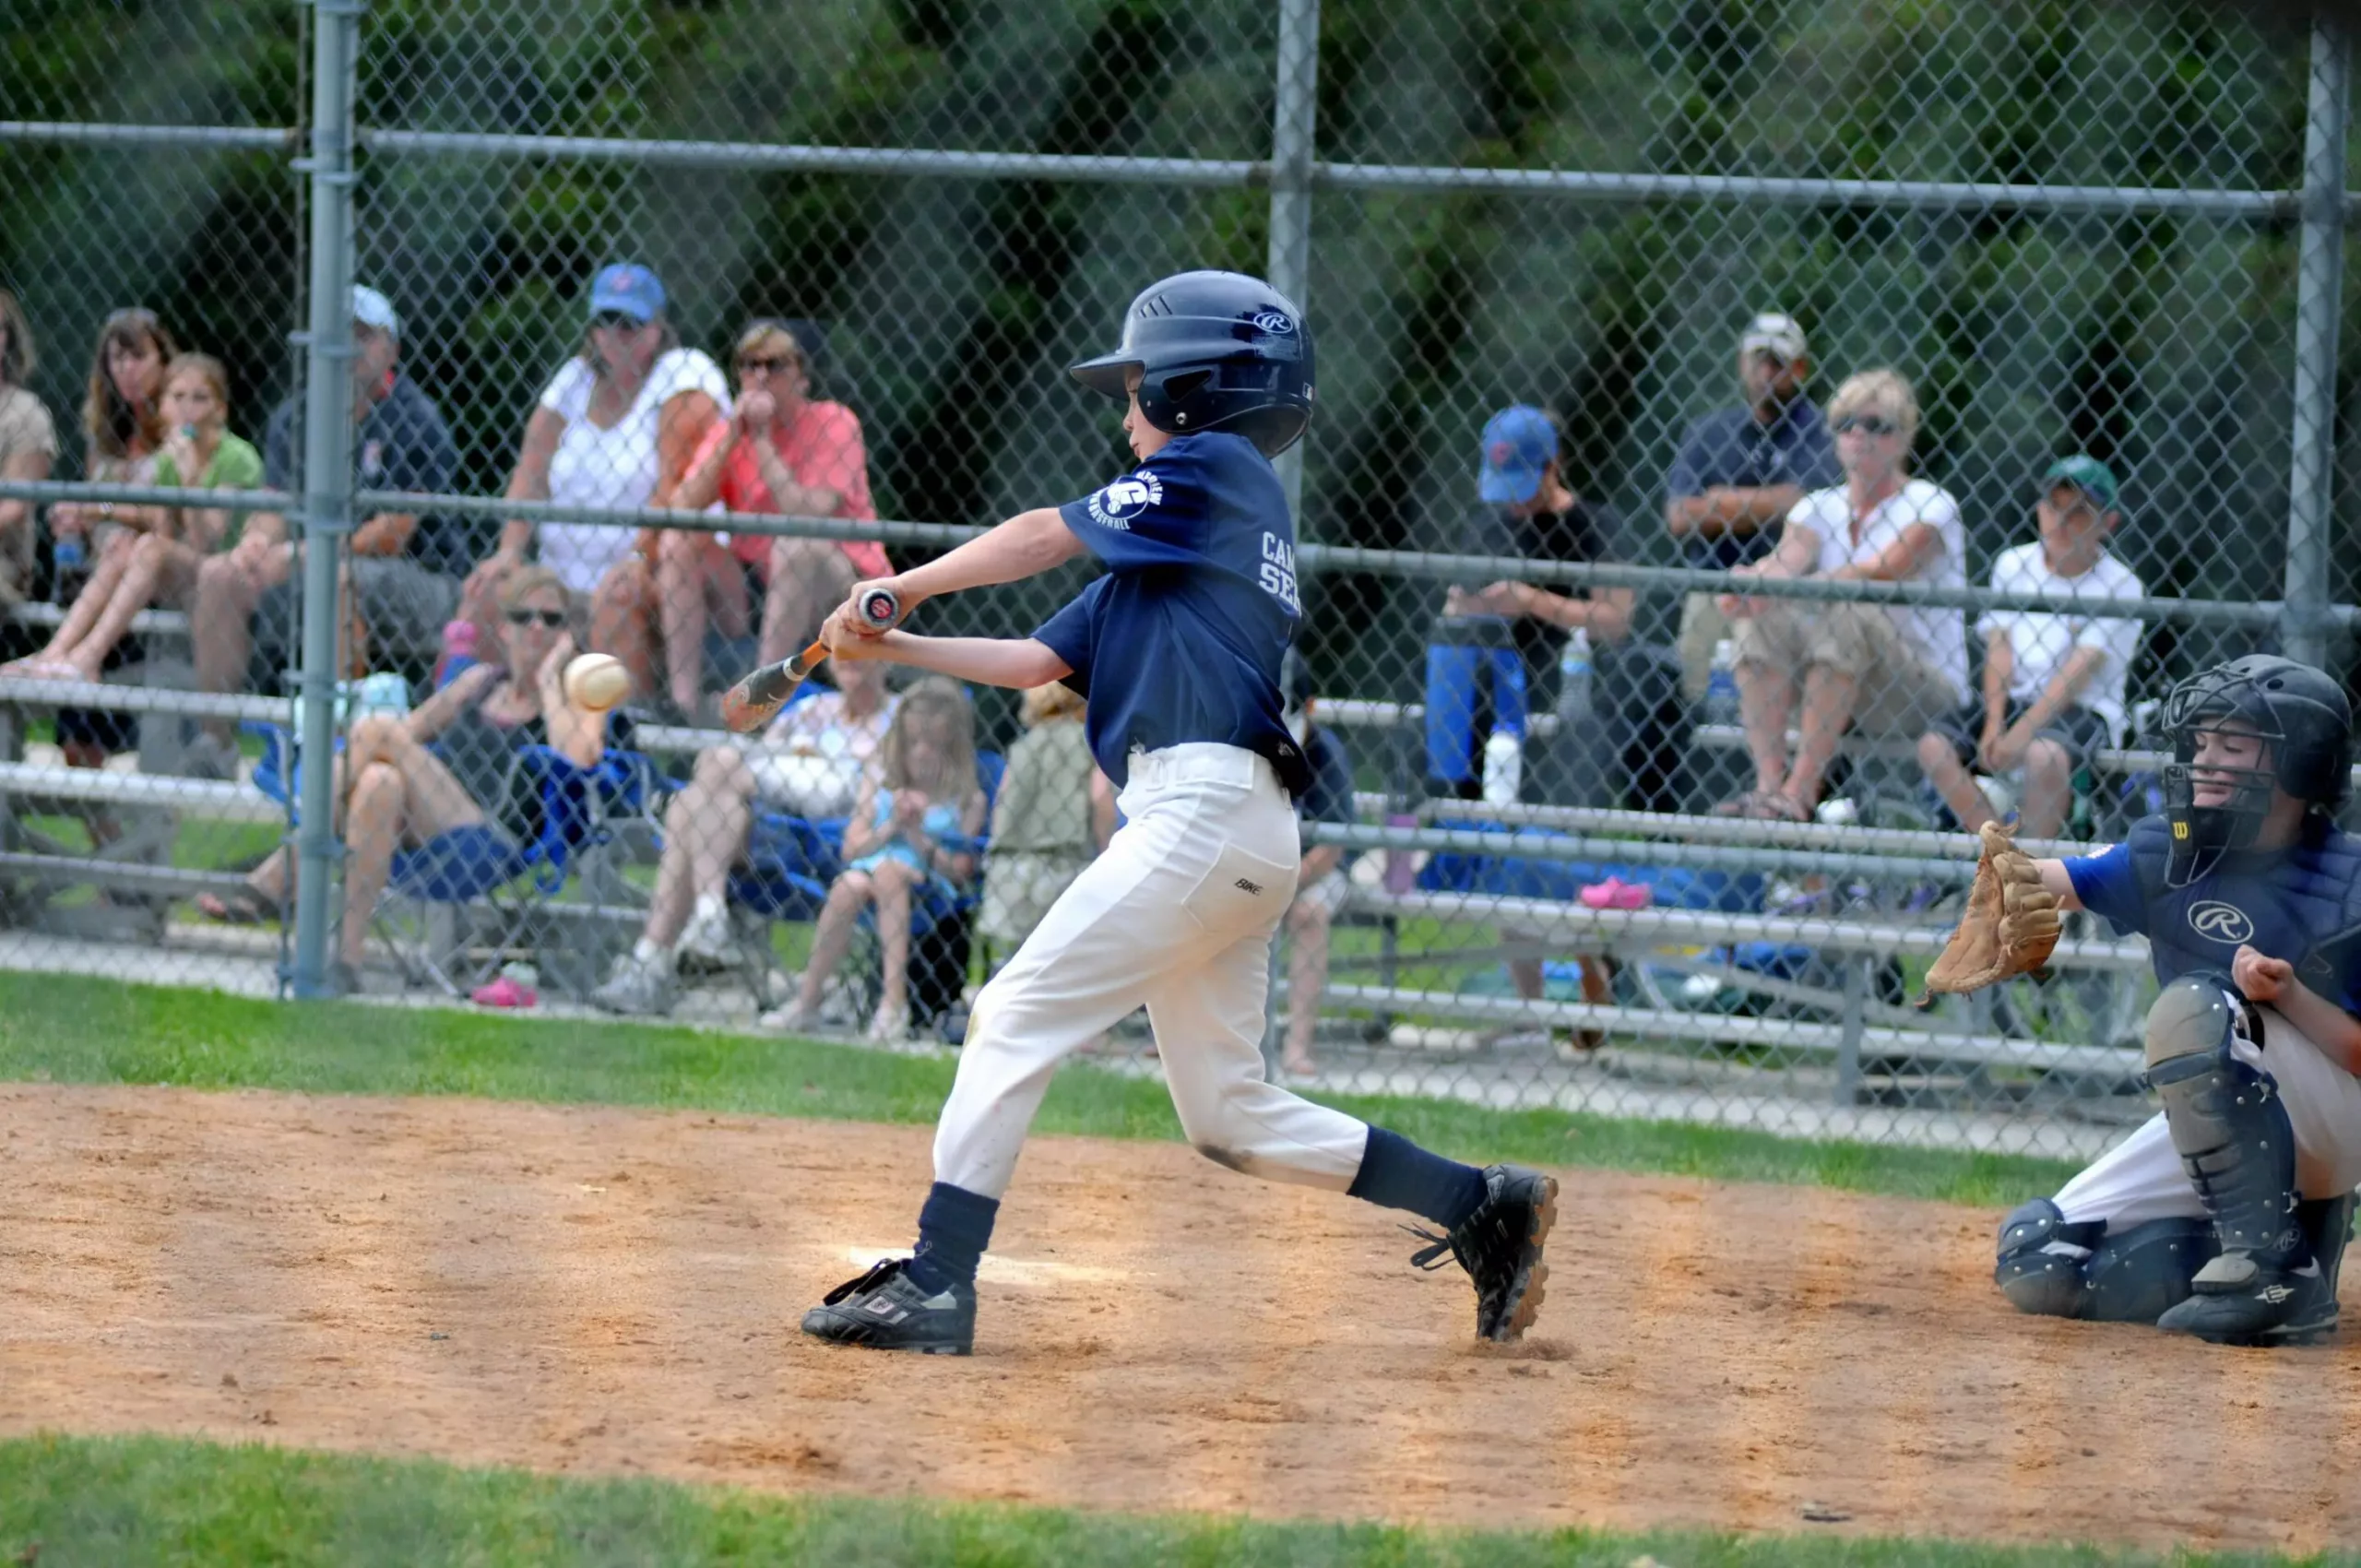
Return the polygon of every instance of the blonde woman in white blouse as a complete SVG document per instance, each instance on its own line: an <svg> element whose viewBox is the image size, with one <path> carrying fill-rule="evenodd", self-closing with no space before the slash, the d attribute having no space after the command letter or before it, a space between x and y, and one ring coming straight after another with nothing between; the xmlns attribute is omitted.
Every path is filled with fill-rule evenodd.
<svg viewBox="0 0 2361 1568"><path fill-rule="evenodd" d="M653 271L640 265L617 264L603 268L593 282L586 347L559 369L536 402L507 491L508 498L625 509L666 505L699 442L731 409L727 382L718 363L701 350L682 347L665 315L666 293ZM587 604L590 647L623 660L638 694L658 691L647 597L654 592L656 533L623 524L513 521L504 526L497 551L470 576L461 616L496 631L492 610L502 583L526 561L528 546L538 537L540 561L564 583L578 608Z"/></svg>
<svg viewBox="0 0 2361 1568"><path fill-rule="evenodd" d="M1733 592L1717 602L1732 622L1742 712L1757 786L1719 808L1724 814L1804 821L1811 817L1841 740L1849 726L1873 734L1916 735L1968 697L1964 615L1960 610L1751 597ZM1892 370L1856 374L1840 386L1827 410L1845 482L1804 495L1786 518L1774 553L1731 572L1732 577L1820 577L1965 588L1965 539L1958 502L1947 492L1907 472L1920 412L1909 382ZM1786 743L1791 715L1800 733L1792 763Z"/></svg>

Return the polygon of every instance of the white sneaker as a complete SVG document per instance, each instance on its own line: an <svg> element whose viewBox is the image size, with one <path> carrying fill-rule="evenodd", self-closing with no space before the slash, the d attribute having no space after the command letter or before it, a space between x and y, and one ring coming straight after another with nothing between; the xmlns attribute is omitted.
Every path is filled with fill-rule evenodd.
<svg viewBox="0 0 2361 1568"><path fill-rule="evenodd" d="M766 1030L793 1033L809 1030L818 1019L803 1007L799 994L779 1006L762 1013L757 1019L758 1026Z"/></svg>
<svg viewBox="0 0 2361 1568"><path fill-rule="evenodd" d="M725 968L735 962L738 947L727 909L707 910L693 914L683 929L676 947L676 955L713 968Z"/></svg>
<svg viewBox="0 0 2361 1568"><path fill-rule="evenodd" d="M668 968L658 962L642 961L627 951L617 957L608 980L590 994L590 1003L601 1010L623 1016L659 1016L670 1012L674 999L673 979Z"/></svg>

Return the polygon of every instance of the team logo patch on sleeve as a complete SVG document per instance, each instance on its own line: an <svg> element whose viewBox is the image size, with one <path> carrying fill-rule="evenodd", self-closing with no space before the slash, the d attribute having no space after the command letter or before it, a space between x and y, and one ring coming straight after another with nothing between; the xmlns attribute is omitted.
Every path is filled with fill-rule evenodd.
<svg viewBox="0 0 2361 1568"><path fill-rule="evenodd" d="M1104 527L1128 532L1131 519L1163 503L1162 481L1153 470L1144 469L1111 482L1090 497L1086 506L1093 521Z"/></svg>
<svg viewBox="0 0 2361 1568"><path fill-rule="evenodd" d="M2250 918L2237 907L2219 900L2205 900L2190 905L2187 913L2188 923L2198 934L2225 944L2236 944L2247 943L2254 934L2254 924Z"/></svg>

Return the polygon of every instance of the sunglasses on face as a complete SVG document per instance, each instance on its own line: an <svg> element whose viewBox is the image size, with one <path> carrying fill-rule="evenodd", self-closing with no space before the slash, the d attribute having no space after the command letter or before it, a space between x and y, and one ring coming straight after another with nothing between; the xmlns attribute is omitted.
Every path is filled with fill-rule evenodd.
<svg viewBox="0 0 2361 1568"><path fill-rule="evenodd" d="M1881 437L1896 434L1900 427L1896 422L1880 416L1868 415L1864 416L1849 416L1836 421L1833 429L1840 434L1857 432L1874 437Z"/></svg>
<svg viewBox="0 0 2361 1568"><path fill-rule="evenodd" d="M524 608L506 612L506 620L510 624L522 627L537 624L549 629L562 628L567 622L567 612L562 610Z"/></svg>
<svg viewBox="0 0 2361 1568"><path fill-rule="evenodd" d="M759 372L771 375L778 375L799 367L799 362L790 356L753 356L741 358L738 362L738 369L742 373Z"/></svg>
<svg viewBox="0 0 2361 1568"><path fill-rule="evenodd" d="M590 325L594 328L610 328L626 330L635 330L647 324L623 312L609 311L593 315Z"/></svg>

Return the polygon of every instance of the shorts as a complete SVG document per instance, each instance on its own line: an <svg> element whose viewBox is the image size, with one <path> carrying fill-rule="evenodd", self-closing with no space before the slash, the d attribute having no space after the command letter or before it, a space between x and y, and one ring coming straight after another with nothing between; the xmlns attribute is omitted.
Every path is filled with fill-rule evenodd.
<svg viewBox="0 0 2361 1568"><path fill-rule="evenodd" d="M441 652L443 626L457 615L461 588L457 579L433 572L410 556L348 555L340 564L350 572L359 611L376 651L397 661L430 662ZM265 591L254 620L256 648L268 648L273 663L291 663L300 642L300 611L303 574L300 564L290 579Z"/></svg>
<svg viewBox="0 0 2361 1568"><path fill-rule="evenodd" d="M2038 738L2052 741L2065 751L2072 769L2087 767L2094 752L2112 744L2113 737L2105 718L2091 709L2074 706L2058 715L2036 733ZM1975 765L1985 721L1984 705L1978 700L1942 717L1929 725L1929 731L1944 737L1964 766ZM2005 723L2012 726L2029 705L2011 699L2006 707Z"/></svg>
<svg viewBox="0 0 2361 1568"><path fill-rule="evenodd" d="M1851 718L1856 730L1867 735L1916 735L1961 705L1962 695L1940 671L1924 661L1904 639L1892 616L1882 607L1840 602L1808 605L1795 601L1769 601L1755 613L1732 624L1738 661L1792 672L1799 682L1807 669L1819 665L1855 677L1860 684Z"/></svg>

